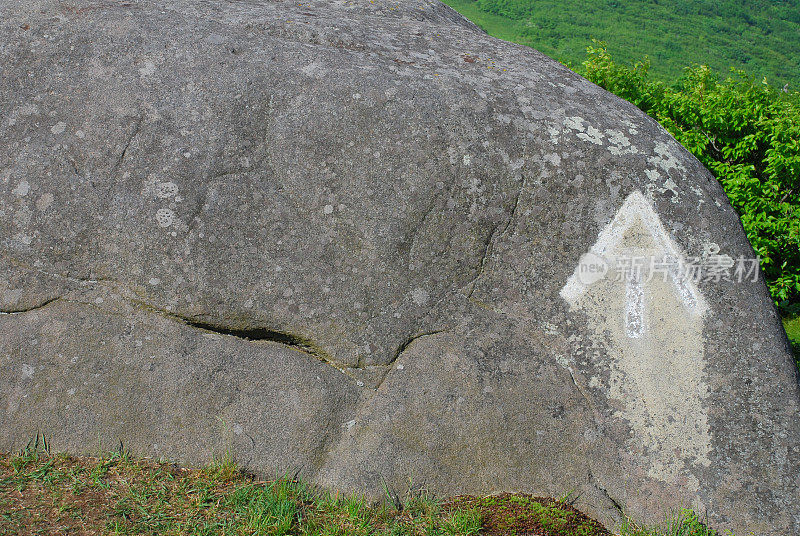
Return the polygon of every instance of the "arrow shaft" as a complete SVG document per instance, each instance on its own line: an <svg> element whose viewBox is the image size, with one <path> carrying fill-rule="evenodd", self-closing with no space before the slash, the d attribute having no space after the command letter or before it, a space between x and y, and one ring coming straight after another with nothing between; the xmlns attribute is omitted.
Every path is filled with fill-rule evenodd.
<svg viewBox="0 0 800 536"><path fill-rule="evenodd" d="M644 302L644 290L640 273L633 272L626 277L626 296L625 301L626 305L625 320L625 329L626 335L630 338L640 338L644 333L644 311L645 307Z"/></svg>

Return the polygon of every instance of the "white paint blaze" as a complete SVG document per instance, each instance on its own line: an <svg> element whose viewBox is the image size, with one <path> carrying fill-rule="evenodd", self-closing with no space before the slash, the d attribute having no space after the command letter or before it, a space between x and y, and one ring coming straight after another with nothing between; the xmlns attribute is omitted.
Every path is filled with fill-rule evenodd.
<svg viewBox="0 0 800 536"><path fill-rule="evenodd" d="M607 259L624 254L646 254L645 248L638 247L634 244L624 244L626 233L639 226L652 242L646 249L650 250L655 257L675 259L680 266L684 266L684 256L664 228L662 223L648 201L640 191L634 191L627 198L610 223L606 225L600 233L596 242L588 251L595 256ZM700 315L705 312L707 305L696 287L685 275L685 270L674 270L671 279L690 313ZM586 292L587 286L579 275L579 266L559 293L572 306Z"/></svg>
<svg viewBox="0 0 800 536"><path fill-rule="evenodd" d="M636 269L616 278L611 270L603 277L586 277L586 273L601 273L596 268L589 270L579 265L560 292L572 311L581 311L587 318L592 338L607 350L608 361L594 366L609 368L608 384L596 377L591 384L600 386L612 405L620 408L614 413L629 424L633 433L628 445L629 455L642 456L651 478L695 489L699 485L690 468L710 465L711 436L708 424L707 400L709 389L705 381L703 318L708 306L696 285L683 268L684 257L680 249L669 235L649 202L639 191L628 196L612 220L601 231L597 240L582 258L597 263L600 258L612 266L617 258L644 257L678 267L666 270L664 276L650 277Z"/></svg>

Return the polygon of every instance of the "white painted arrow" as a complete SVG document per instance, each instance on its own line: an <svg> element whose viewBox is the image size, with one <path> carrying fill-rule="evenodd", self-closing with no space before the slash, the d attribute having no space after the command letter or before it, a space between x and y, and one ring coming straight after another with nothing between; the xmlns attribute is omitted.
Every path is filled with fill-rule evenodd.
<svg viewBox="0 0 800 536"><path fill-rule="evenodd" d="M705 378L703 318L708 306L687 267L682 251L668 233L652 206L641 192L635 191L627 197L613 218L601 231L560 292L572 311L584 313L594 346L605 347L605 352L586 352L584 348L573 358L577 361L593 355L593 363L585 363L599 373L590 383L606 394L617 416L628 422L633 432L628 449L644 458L650 477L691 488L698 484L690 469L696 465L708 466L711 442L706 401L709 391ZM632 259L650 259L641 270L627 262ZM654 266L658 266L660 274L654 275Z"/></svg>
<svg viewBox="0 0 800 536"><path fill-rule="evenodd" d="M575 305L592 284L602 278L592 276L599 273L594 267L599 263L604 263L609 270L609 264L619 264L619 259L651 259L662 266L674 286L678 296L688 312L693 315L701 315L707 310L707 304L689 274L684 256L667 232L650 204L641 192L635 190L626 199L612 220L600 233L597 240L581 261L559 294L571 305ZM647 275L635 270L625 274L627 300L624 317L631 338L638 338L643 334L645 327L644 293L641 280ZM615 275L605 272L602 277Z"/></svg>

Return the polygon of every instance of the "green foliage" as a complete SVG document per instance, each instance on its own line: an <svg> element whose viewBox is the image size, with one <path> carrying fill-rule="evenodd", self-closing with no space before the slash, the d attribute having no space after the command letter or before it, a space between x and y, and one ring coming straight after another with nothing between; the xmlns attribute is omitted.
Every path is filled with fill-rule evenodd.
<svg viewBox="0 0 800 536"><path fill-rule="evenodd" d="M685 58L691 58L709 65L718 72L725 72L732 67L744 69L760 78L765 76L777 86L800 83L800 0L758 0L747 2L739 0L674 0L670 2L647 0L602 0L596 3L577 0L444 0L450 5L464 14L495 36L531 46L567 64L579 64L584 55L585 44L594 38L610 43L615 56L624 62L631 62L646 54L656 61L654 74L657 79L670 80L677 78L685 65Z"/></svg>
<svg viewBox="0 0 800 536"><path fill-rule="evenodd" d="M746 233L761 261L761 267L773 298L785 308L800 301L800 94L773 89L765 80L758 82L738 70L722 81L706 66L696 64L686 69L682 77L672 87L649 79L649 60L644 60L629 66L614 63L604 43L595 42L588 49L588 59L583 62L582 74L602 87L633 103L660 123L717 177L741 218Z"/></svg>

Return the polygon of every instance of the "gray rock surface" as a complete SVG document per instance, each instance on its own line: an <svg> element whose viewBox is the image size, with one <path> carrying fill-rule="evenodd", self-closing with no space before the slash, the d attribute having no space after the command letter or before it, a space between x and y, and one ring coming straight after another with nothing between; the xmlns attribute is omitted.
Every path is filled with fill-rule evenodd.
<svg viewBox="0 0 800 536"><path fill-rule="evenodd" d="M670 507L694 505L718 527L778 536L800 533L800 388L778 317L762 281L649 282L628 287L607 277L594 284L576 283L576 267L587 250L602 256L630 254L753 257L739 222L715 179L659 126L634 108L531 49L492 39L444 5L431 2L206 2L197 0L74 2L1 0L0 9L0 311L0 449L18 448L39 430L58 448L87 453L122 443L137 453L199 464L228 450L247 467L265 474L300 468L309 479L336 488L378 495L384 482L399 492L411 482L442 494L520 491L558 496L573 490L581 494L577 506L612 524L622 508L639 520L657 520Z"/></svg>

